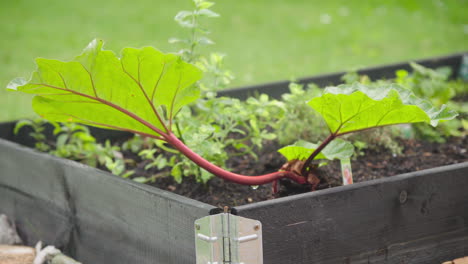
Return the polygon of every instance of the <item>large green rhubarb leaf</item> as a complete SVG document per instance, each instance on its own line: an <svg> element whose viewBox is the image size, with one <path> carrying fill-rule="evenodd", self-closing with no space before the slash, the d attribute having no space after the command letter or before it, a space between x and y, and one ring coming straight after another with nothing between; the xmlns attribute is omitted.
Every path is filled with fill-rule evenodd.
<svg viewBox="0 0 468 264"><path fill-rule="evenodd" d="M335 139L322 150L314 159L326 159L330 160L337 159L347 159L351 157L354 152L354 147L350 142L340 139ZM293 145L288 146L281 148L278 152L282 154L288 161L295 160L299 160L304 161L314 152L318 145L303 140L299 140Z"/></svg>
<svg viewBox="0 0 468 264"><path fill-rule="evenodd" d="M356 131L387 125L407 123L426 122L435 126L440 121L454 119L458 113L447 109L444 105L439 109L432 106L430 102L416 97L412 92L397 85L391 85L376 87L371 87L357 83L350 85L342 85L335 87L328 87L321 96L312 99L308 104L322 115L331 132L336 135L340 135Z"/></svg>
<svg viewBox="0 0 468 264"><path fill-rule="evenodd" d="M167 132L167 128L175 114L179 111L181 107L193 101L199 97L199 91L192 85L201 78L201 71L193 65L183 62L176 54L165 54L151 47L147 47L139 49L131 48L124 48L119 59L114 52L102 49L103 42L99 40L93 40L82 53L73 60L69 62L39 58L36 61L38 67L29 81L20 78L13 80L7 88L27 93L37 94L33 100L33 108L40 115L48 120L61 122L74 121L96 126L144 133L154 135L159 135L157 131Z"/></svg>

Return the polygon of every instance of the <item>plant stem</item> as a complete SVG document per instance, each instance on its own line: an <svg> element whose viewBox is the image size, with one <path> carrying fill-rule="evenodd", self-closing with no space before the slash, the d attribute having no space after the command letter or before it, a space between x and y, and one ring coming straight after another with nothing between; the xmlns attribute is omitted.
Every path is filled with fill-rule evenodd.
<svg viewBox="0 0 468 264"><path fill-rule="evenodd" d="M195 58L194 53L195 48L197 44L196 41L196 26L194 25L198 24L198 8L196 8L192 17L192 22L193 26L191 34L191 38L190 49L189 55L188 62L190 62L194 61Z"/></svg>
<svg viewBox="0 0 468 264"><path fill-rule="evenodd" d="M215 175L219 177L239 184L248 185L259 185L268 183L277 180L281 178L289 178L294 181L300 184L306 183L306 179L292 172L286 171L281 171L263 175L255 176L249 176L233 173L225 170L213 164L206 160L190 149L172 133L163 135L167 141L182 153L195 163L202 168Z"/></svg>
<svg viewBox="0 0 468 264"><path fill-rule="evenodd" d="M179 123L175 123L176 129L178 134L181 141L185 144L185 140L184 139L180 128Z"/></svg>
<svg viewBox="0 0 468 264"><path fill-rule="evenodd" d="M307 170L316 156L333 140L338 136L334 133L331 133L314 151L308 158L304 163L304 164L301 171L302 176L307 175Z"/></svg>

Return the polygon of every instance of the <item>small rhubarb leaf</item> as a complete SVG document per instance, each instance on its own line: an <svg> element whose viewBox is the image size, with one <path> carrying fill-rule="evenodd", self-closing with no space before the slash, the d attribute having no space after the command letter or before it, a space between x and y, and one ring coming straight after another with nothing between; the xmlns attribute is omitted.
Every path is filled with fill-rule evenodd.
<svg viewBox="0 0 468 264"><path fill-rule="evenodd" d="M353 145L349 142L342 139L335 139L322 150L314 159L326 159L330 160L337 159L344 159L349 158L353 155L354 151ZM319 146L316 144L301 140L295 143L295 144L281 148L278 152L282 154L289 161L294 160L298 160L305 161L315 150Z"/></svg>
<svg viewBox="0 0 468 264"><path fill-rule="evenodd" d="M193 84L201 78L201 71L193 65L183 62L176 54L165 54L151 47L147 47L139 49L131 48L124 48L119 59L114 52L102 49L103 42L99 40L93 40L82 53L73 60L68 62L38 58L36 62L38 67L28 82L23 79L14 79L7 88L27 93L37 94L33 100L33 108L40 115L48 120L62 122L73 121L95 126L155 135L168 132L168 127L176 113L185 105L199 98L199 92Z"/></svg>
<svg viewBox="0 0 468 264"><path fill-rule="evenodd" d="M308 104L314 109L321 114L328 126L331 132L338 136L344 134L366 129L395 124L423 122L427 122L434 126L440 121L450 120L457 116L457 112L447 109L444 104L440 109L433 106L429 101L421 99L414 95L411 91L394 84L375 87L355 83L350 85L346 84L335 87L328 87L321 96L312 99Z"/></svg>

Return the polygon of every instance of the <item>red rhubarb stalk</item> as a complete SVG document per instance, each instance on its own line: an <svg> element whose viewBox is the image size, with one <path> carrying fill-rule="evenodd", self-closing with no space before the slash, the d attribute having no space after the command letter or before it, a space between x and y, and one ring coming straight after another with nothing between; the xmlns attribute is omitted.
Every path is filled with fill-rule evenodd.
<svg viewBox="0 0 468 264"><path fill-rule="evenodd" d="M167 142L177 149L195 163L202 168L215 175L219 177L239 184L248 185L260 185L275 181L281 178L288 178L300 184L306 183L306 179L304 177L300 176L295 173L287 171L280 171L268 174L256 176L249 176L233 173L225 170L213 164L206 160L190 149L180 140L172 133L168 133L163 135Z"/></svg>
<svg viewBox="0 0 468 264"><path fill-rule="evenodd" d="M307 175L307 170L316 156L332 141L338 136L334 133L332 133L317 147L304 163L301 173L303 175Z"/></svg>

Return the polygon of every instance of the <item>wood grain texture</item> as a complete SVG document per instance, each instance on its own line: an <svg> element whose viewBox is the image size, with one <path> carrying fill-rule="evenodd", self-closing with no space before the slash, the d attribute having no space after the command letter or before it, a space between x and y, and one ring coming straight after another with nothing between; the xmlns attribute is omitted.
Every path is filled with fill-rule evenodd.
<svg viewBox="0 0 468 264"><path fill-rule="evenodd" d="M378 180L288 197L236 208L240 216L261 220L263 225L264 253L265 263L297 264L306 263L440 263L448 259L466 255L468 250L468 162ZM400 203L401 191L407 191L407 200Z"/></svg>
<svg viewBox="0 0 468 264"><path fill-rule="evenodd" d="M195 219L208 215L213 207L166 191L136 183L78 163L58 158L0 139L0 212L9 216L11 220L16 222L20 235L29 245L33 245L39 240L55 245L72 257L84 263L160 263L175 264L194 263L195 257L194 231L193 226Z"/></svg>
<svg viewBox="0 0 468 264"><path fill-rule="evenodd" d="M32 264L34 260L36 253L34 248L30 247L23 246L7 245L0 245L0 263L5 264Z"/></svg>

